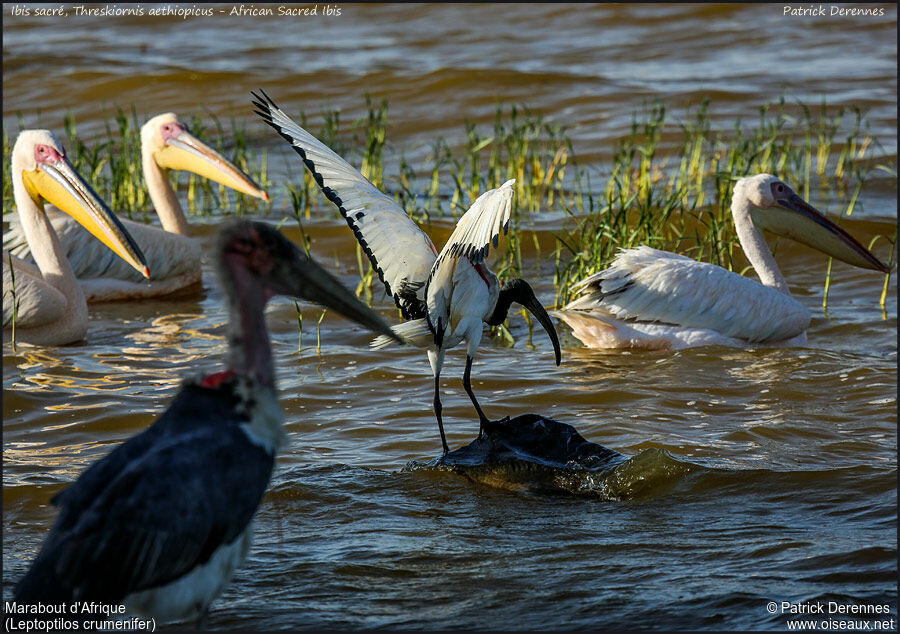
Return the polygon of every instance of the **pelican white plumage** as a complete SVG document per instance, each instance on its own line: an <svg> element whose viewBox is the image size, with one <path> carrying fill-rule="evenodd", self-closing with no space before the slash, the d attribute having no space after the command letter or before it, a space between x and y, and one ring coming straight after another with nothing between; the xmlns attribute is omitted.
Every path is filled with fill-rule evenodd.
<svg viewBox="0 0 900 634"><path fill-rule="evenodd" d="M292 120L265 93L254 95L257 113L287 141L301 157L327 198L338 207L394 301L408 321L392 329L408 343L426 349L434 376L434 406L444 452L449 450L443 429L439 391L439 378L446 350L465 340L467 354L463 385L477 412L482 426L488 421L472 390L470 377L473 358L481 340L484 324L500 325L506 318L513 300L531 311L550 336L558 366L561 358L558 338L550 318L526 281L519 279L508 280L501 288L498 278L484 264L491 247L497 247L500 235L508 231L514 179L497 188L483 193L460 219L442 251L438 253L431 240L393 199L382 192L347 162ZM379 337L373 344L377 347L390 344L391 339Z"/></svg>
<svg viewBox="0 0 900 634"><path fill-rule="evenodd" d="M213 149L195 137L174 113L169 112L152 117L141 129L141 147L143 172L152 204L162 228L122 219L122 223L142 246L152 273L149 282L142 279L111 254L102 250L79 225L66 215L50 210L48 214L88 302L162 296L200 283L202 251L199 242L189 237L189 227L182 209L167 177L168 170L186 170L215 181L242 193L268 201L268 195L248 176ZM29 256L30 249L19 224L14 221L4 238L4 247L23 260Z"/></svg>
<svg viewBox="0 0 900 634"><path fill-rule="evenodd" d="M59 140L49 130L24 130L18 136L12 152L12 178L14 195L24 239L30 247L36 267L5 252L3 256L3 319L5 340L11 336L14 321L16 341L38 345L62 345L84 339L87 330L88 313L84 295L43 207L45 200L71 216L72 222L84 227L88 236L104 248L109 250L144 277L149 277L150 273L140 249L127 230L71 165Z"/></svg>
<svg viewBox="0 0 900 634"><path fill-rule="evenodd" d="M266 302L275 295L288 295L320 303L378 333L392 334L386 323L318 264L273 228L264 224L237 220L219 231L215 256L220 281L229 309L227 369L186 381L168 409L153 424L93 464L73 484L52 498L60 513L37 556L15 589L14 600L23 605L70 605L74 601L126 606L129 612L167 621L203 618L212 600L223 590L246 555L252 538L252 519L269 482L277 451L284 440L283 418L276 391L274 369L264 314Z"/></svg>
<svg viewBox="0 0 900 634"><path fill-rule="evenodd" d="M610 267L573 285L582 295L554 314L567 323L586 346L594 348L630 348L675 349L706 345L787 347L804 345L811 317L808 309L790 295L789 288L762 234L762 229L790 238L857 267L886 272L890 269L851 236L795 193L787 184L770 174L762 174L737 180L732 199L732 212L739 241L760 282L707 263L644 246L622 250Z"/></svg>

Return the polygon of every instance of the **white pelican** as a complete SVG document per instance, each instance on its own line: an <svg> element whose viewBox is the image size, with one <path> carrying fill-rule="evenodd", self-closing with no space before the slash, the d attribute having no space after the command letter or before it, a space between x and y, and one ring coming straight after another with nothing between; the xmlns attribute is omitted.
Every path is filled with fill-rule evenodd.
<svg viewBox="0 0 900 634"><path fill-rule="evenodd" d="M229 308L228 366L222 371L186 381L167 410L150 427L120 445L81 474L79 479L52 499L60 513L35 560L14 590L14 600L22 604L69 605L74 601L126 606L127 611L164 621L203 618L212 600L222 591L247 554L252 535L251 520L268 485L276 453L285 436L264 312L268 299L279 294L307 299L331 308L374 331L393 336L386 323L327 272L273 228L262 223L235 221L219 232L215 254L219 278Z"/></svg>
<svg viewBox="0 0 900 634"><path fill-rule="evenodd" d="M201 249L199 243L188 236L189 228L185 216L167 177L168 170L186 170L215 181L243 193L268 201L268 195L246 175L212 148L198 140L172 112L152 117L141 129L142 166L151 201L163 228L126 220L121 221L142 246L152 272L150 282L144 281L120 261L101 249L79 225L66 216L51 212L50 218L89 302L152 297L168 294L199 283L201 278ZM4 247L21 258L28 258L29 248L15 223L4 239Z"/></svg>
<svg viewBox="0 0 900 634"><path fill-rule="evenodd" d="M500 233L508 230L514 179L482 194L459 220L456 228L439 255L430 239L392 198L384 194L347 162L294 122L263 92L254 103L260 116L286 139L302 158L326 197L337 206L405 318L409 320L393 328L409 344L426 348L434 376L434 405L444 453L449 451L442 424L439 379L446 350L466 340L467 354L463 385L479 416L482 432L487 419L473 393L470 380L472 361L481 339L484 324L499 325L506 319L511 302L519 303L532 312L551 338L558 366L560 362L560 349L553 323L526 281L519 279L508 280L501 288L497 277L484 265L490 246L497 247ZM391 342L389 338L379 338L372 344L378 348Z"/></svg>
<svg viewBox="0 0 900 634"><path fill-rule="evenodd" d="M582 295L554 314L567 323L586 346L594 348L678 349L703 345L788 347L805 345L811 312L791 296L789 289L762 234L761 229L790 238L853 265L887 273L889 269L855 239L797 195L787 184L772 175L760 174L737 181L732 198L732 212L739 241L760 282L707 263L644 246L621 251L610 267L575 284L572 289L581 289Z"/></svg>
<svg viewBox="0 0 900 634"><path fill-rule="evenodd" d="M141 276L149 277L150 273L141 251L129 233L67 160L63 146L49 130L24 130L19 134L12 151L12 176L14 195L24 239L30 245L36 267L4 252L3 257L3 308L4 340L10 338L15 321L15 341L39 345L61 345L82 340L87 332L88 313L84 295L43 207L45 200L71 216L73 222L83 226L90 239L121 258Z"/></svg>

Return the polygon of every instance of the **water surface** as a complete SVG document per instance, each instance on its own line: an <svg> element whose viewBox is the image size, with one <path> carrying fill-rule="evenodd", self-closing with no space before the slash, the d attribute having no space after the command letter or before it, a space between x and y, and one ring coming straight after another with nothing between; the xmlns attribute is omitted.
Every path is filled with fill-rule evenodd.
<svg viewBox="0 0 900 634"><path fill-rule="evenodd" d="M897 359L896 286L892 283L885 312L877 304L882 277L836 263L827 314L821 310L825 257L782 239L777 255L794 294L814 313L808 347L788 350L706 348L672 353L587 351L559 324L564 364L556 369L547 335L512 315L513 347L485 337L473 367L473 385L490 417L537 412L575 426L584 437L630 456L613 480L598 479L568 496L485 484L455 472L421 466L439 453L428 362L422 352L399 347L371 353L368 333L330 313L316 329L321 310L302 303L302 340L293 303L274 301L268 315L289 439L256 520L256 546L210 614L211 629L360 628L458 629L701 628L783 629L787 617L766 612L767 601L832 601L896 606ZM208 112L245 123L250 142L269 151L274 203L270 221L279 221L286 196L282 183L302 168L285 144L252 116L248 91L262 87L290 113L340 108L346 122L365 113L365 93L389 99L388 157L425 165L435 137L462 146L466 119L490 126L498 102L522 103L569 127L577 157L599 175L643 102L664 97L677 121L709 95L714 122L753 121L762 105L785 93L789 99L863 108L880 143L876 159L896 170L896 7L882 4L883 16L785 18L781 5L502 5L341 5L341 16L302 18L14 18L4 7L4 126L14 137L18 114L61 132L63 114L73 111L85 140L100 139L113 104L134 105L139 114ZM200 296L93 305L87 343L59 348L4 348L3 598L8 598L55 517L49 499L116 444L146 427L163 411L183 378L221 368L225 312L208 262ZM307 226L314 254L352 287L358 279L354 239L334 210L321 200L322 210ZM863 241L895 231L896 178L876 170L864 188L851 228ZM448 442L456 448L473 440L479 425L461 385L464 352L449 352L441 385ZM547 305L554 295L548 251L526 251L526 276ZM541 245L551 245L562 217L550 215L534 222ZM192 221L207 254L220 218ZM437 219L433 235L448 236L452 221ZM375 304L392 321L397 315L383 296ZM291 219L284 230L301 238Z"/></svg>

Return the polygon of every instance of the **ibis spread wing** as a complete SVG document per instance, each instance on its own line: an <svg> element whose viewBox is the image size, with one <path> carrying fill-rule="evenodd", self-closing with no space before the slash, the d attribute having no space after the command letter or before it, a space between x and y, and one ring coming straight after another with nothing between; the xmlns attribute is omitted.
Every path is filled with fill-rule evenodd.
<svg viewBox="0 0 900 634"><path fill-rule="evenodd" d="M642 246L621 251L610 267L576 284L583 294L563 309L570 310L604 309L621 319L709 329L727 336L754 343L776 342L794 337L806 330L810 321L809 311L793 298L748 278L711 264L696 261L683 256Z"/></svg>
<svg viewBox="0 0 900 634"><path fill-rule="evenodd" d="M457 223L456 227L438 257L440 258L466 256L475 264L483 262L489 253L491 247L497 248L501 232L505 235L508 231L513 193L512 187L516 179L510 179L498 188L486 192L479 196Z"/></svg>
<svg viewBox="0 0 900 634"><path fill-rule="evenodd" d="M407 319L424 317L424 287L438 253L430 239L392 198L382 192L356 169L286 115L263 91L259 96L254 92L256 112L289 143L301 157L325 196L336 205L362 247L387 290Z"/></svg>

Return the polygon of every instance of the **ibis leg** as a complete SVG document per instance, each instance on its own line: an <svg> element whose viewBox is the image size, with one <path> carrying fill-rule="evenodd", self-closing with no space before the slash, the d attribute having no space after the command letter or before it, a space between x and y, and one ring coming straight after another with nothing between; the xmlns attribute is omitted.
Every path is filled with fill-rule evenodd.
<svg viewBox="0 0 900 634"><path fill-rule="evenodd" d="M445 434L442 422L442 415L441 417L442 407L439 395L439 373L435 373L434 408L439 428L444 455L450 452L446 441Z"/></svg>
<svg viewBox="0 0 900 634"><path fill-rule="evenodd" d="M489 420L483 412L472 390L470 377L473 357L467 355L466 365L463 380L464 387L472 402L479 416L480 422L480 434L484 431L484 426Z"/></svg>

